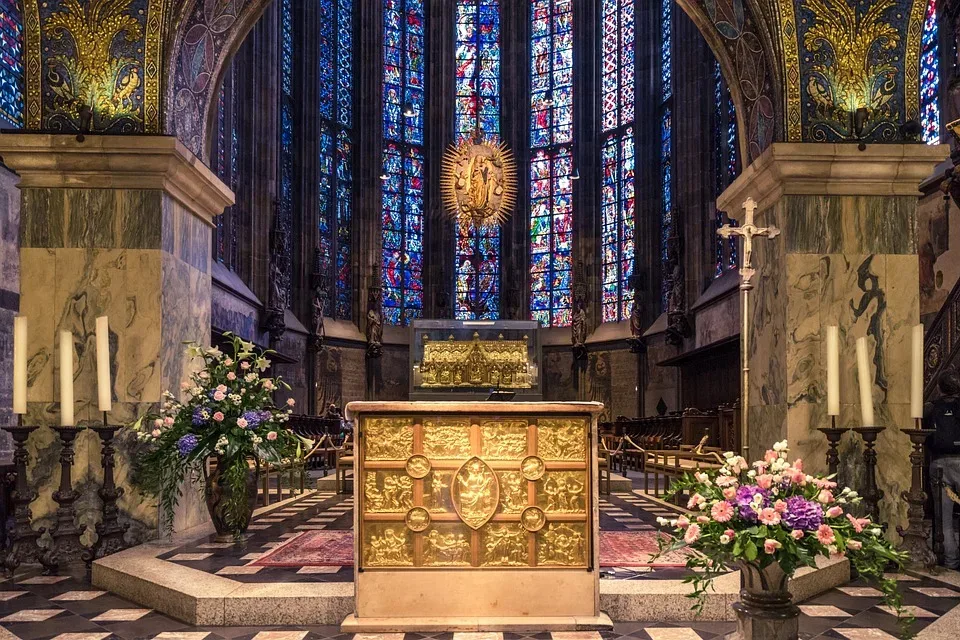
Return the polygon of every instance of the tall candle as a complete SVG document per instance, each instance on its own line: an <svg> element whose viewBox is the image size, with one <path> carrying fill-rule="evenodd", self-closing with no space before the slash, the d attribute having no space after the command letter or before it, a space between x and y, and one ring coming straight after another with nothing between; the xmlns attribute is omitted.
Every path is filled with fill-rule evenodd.
<svg viewBox="0 0 960 640"><path fill-rule="evenodd" d="M98 405L101 412L111 412L112 404L109 341L109 328L107 315L96 318L96 328L98 395Z"/></svg>
<svg viewBox="0 0 960 640"><path fill-rule="evenodd" d="M27 365L27 317L18 315L14 319L13 379L13 413L18 414L26 414Z"/></svg>
<svg viewBox="0 0 960 640"><path fill-rule="evenodd" d="M71 332L63 330L60 334L60 393L61 415L61 426L74 426L75 422L74 415L73 361L73 337Z"/></svg>
<svg viewBox="0 0 960 640"><path fill-rule="evenodd" d="M874 412L872 392L872 378L869 364L866 337L862 337L857 340L856 345L858 372L861 408L861 418L862 426L875 426L874 421Z"/></svg>
<svg viewBox="0 0 960 640"><path fill-rule="evenodd" d="M827 393L828 415L833 416L839 416L840 410L839 352L839 328L836 326L827 326Z"/></svg>
<svg viewBox="0 0 960 640"><path fill-rule="evenodd" d="M923 418L923 353L924 331L922 323L914 327L912 332L911 373L911 418Z"/></svg>

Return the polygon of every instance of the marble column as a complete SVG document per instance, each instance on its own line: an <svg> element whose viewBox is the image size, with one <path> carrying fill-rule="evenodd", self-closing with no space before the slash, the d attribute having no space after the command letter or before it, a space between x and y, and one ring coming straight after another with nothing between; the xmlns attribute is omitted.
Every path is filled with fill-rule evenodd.
<svg viewBox="0 0 960 640"><path fill-rule="evenodd" d="M742 220L742 202L749 196L758 202L757 226L775 225L782 230L778 238L754 241L755 291L751 297L750 400L750 450L754 459L777 440L787 438L795 455L803 458L807 470L826 473L827 439L816 429L829 426L826 404L826 326L838 324L841 338L841 415L837 426L850 427L861 425L855 351L856 338L867 335L874 383L875 422L886 428L878 439L878 482L885 495L880 507L881 519L893 527L906 523L906 504L898 498L910 485L910 439L901 431L909 427L911 328L919 321L919 265L916 236L917 187L948 154L947 146L907 145L869 145L861 153L856 145L779 143L766 150L718 199L719 208ZM861 440L849 432L840 445L840 482L861 490L865 484Z"/></svg>
<svg viewBox="0 0 960 640"><path fill-rule="evenodd" d="M28 373L28 423L42 425L30 438L29 482L40 494L32 506L36 527L52 519L56 506L51 497L59 482L58 441L49 427L60 421L57 332L68 329L74 336L75 408L78 423L100 421L96 400L95 317L106 314L110 319L113 410L109 422L123 425L158 402L164 389L176 393L190 366L182 342L193 341L209 344L211 301L211 235L214 217L235 200L232 192L176 139L162 136L88 136L80 143L73 135L13 134L0 136L0 157L20 176L21 210L20 241L20 313L29 318ZM74 485L81 495L77 502L78 521L91 533L101 513L96 491L102 478L99 439L94 431L84 431L77 437ZM154 536L158 525L156 503L129 487L131 437L118 436L116 482L127 490L119 502L122 521L130 523L130 543ZM180 529L199 524L206 516L196 492L185 492L176 524Z"/></svg>

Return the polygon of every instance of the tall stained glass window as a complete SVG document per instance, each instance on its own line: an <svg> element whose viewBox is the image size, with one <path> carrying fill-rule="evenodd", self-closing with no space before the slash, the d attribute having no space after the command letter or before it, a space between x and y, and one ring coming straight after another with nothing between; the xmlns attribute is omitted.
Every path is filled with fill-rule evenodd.
<svg viewBox="0 0 960 640"><path fill-rule="evenodd" d="M277 213L290 229L293 221L294 131L293 50L293 21L291 0L282 0L280 6L280 121L278 209ZM291 293L288 289L286 297L288 301L292 299Z"/></svg>
<svg viewBox="0 0 960 640"><path fill-rule="evenodd" d="M383 131L384 145L382 159L382 281L386 322L403 326L411 319L421 317L423 308L422 264L423 248L423 186L424 168L423 153L424 131L423 123L425 62L424 24L425 16L423 0L383 0L384 12Z"/></svg>
<svg viewBox="0 0 960 640"><path fill-rule="evenodd" d="M319 155L320 176L318 198L319 264L315 265L319 272L326 276L328 285L335 284L335 291L330 291L328 315L344 319L352 318L351 242L352 200L353 190L351 160L352 149L353 25L352 18L353 0L320 0L322 19L320 23L318 73L320 82L319 103L320 124Z"/></svg>
<svg viewBox="0 0 960 640"><path fill-rule="evenodd" d="M531 317L543 326L567 326L571 323L572 307L571 283L572 279L573 168L573 45L572 0L531 0L531 68L530 259L531 284L530 299Z"/></svg>
<svg viewBox="0 0 960 640"><path fill-rule="evenodd" d="M634 124L635 31L634 18L635 0L603 0L601 8L602 104L602 130L604 137L601 152L602 183L601 187L602 250L602 310L604 322L615 322L629 318L633 304L633 293L628 283L634 267L635 196L634 171Z"/></svg>
<svg viewBox="0 0 960 640"><path fill-rule="evenodd" d="M238 160L239 152L236 73L235 67L231 65L225 77L218 96L217 123L213 167L218 177L226 184L236 191L238 187ZM229 269L236 271L239 265L239 255L238 228L239 222L238 205L232 205L224 210L223 214L216 217L216 228L214 236L214 258Z"/></svg>
<svg viewBox="0 0 960 640"><path fill-rule="evenodd" d="M714 144L715 158L715 187L717 197L738 176L737 128L734 104L728 87L723 78L719 62L714 62L714 116L716 124ZM716 261L715 276L718 277L728 270L738 268L738 241L734 238L725 239L717 235L716 240ZM716 210L716 229L726 224L737 225L736 221L729 218L724 212Z"/></svg>
<svg viewBox="0 0 960 640"><path fill-rule="evenodd" d="M23 47L23 27L22 18L16 0L0 0L0 117L19 127L23 126L24 92Z"/></svg>
<svg viewBox="0 0 960 640"><path fill-rule="evenodd" d="M939 90L939 68L940 56L938 39L939 35L938 22L936 13L938 0L928 0L921 39L920 78L920 117L922 128L922 139L929 144L940 144L940 113L938 100Z"/></svg>
<svg viewBox="0 0 960 640"><path fill-rule="evenodd" d="M668 241L673 231L673 173L672 90L673 85L672 68L672 24L673 0L661 0L660 35L661 52L660 83L660 155L661 193L661 250L663 261L668 257ZM665 307L669 284L667 278L663 278L662 296Z"/></svg>
<svg viewBox="0 0 960 640"><path fill-rule="evenodd" d="M477 136L482 139L497 142L500 136L500 55L499 51L500 19L499 0L457 0L456 13L455 143ZM499 225L477 226L472 223L458 226L455 256L456 300L455 314L457 319L497 319L500 315L500 274L501 238Z"/></svg>

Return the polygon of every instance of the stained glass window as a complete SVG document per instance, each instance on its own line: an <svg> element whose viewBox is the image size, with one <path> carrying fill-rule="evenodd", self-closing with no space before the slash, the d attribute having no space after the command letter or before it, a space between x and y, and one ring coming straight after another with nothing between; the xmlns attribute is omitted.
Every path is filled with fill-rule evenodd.
<svg viewBox="0 0 960 640"><path fill-rule="evenodd" d="M734 104L728 87L723 79L720 64L714 61L714 116L716 124L714 144L715 158L715 187L717 197L738 176L737 128ZM715 276L718 277L731 268L737 268L737 242L735 238L726 239L716 236L716 259ZM717 210L715 220L717 229L726 224L736 225L737 221L729 218L724 212Z"/></svg>
<svg viewBox="0 0 960 640"><path fill-rule="evenodd" d="M459 143L476 135L482 139L497 142L500 135L500 55L499 51L500 17L499 0L457 0L456 13L455 141ZM471 224L458 226L455 253L456 302L455 313L457 319L498 319L500 314L500 271L501 241L499 225L481 227Z"/></svg>
<svg viewBox="0 0 960 640"><path fill-rule="evenodd" d="M673 156L672 93L673 82L672 73L672 24L673 0L661 0L660 33L661 55L660 78L660 160L661 194L661 251L663 260L667 259L668 241L673 231L673 187L672 172ZM665 307L669 286L668 279L663 277L662 296Z"/></svg>
<svg viewBox="0 0 960 640"><path fill-rule="evenodd" d="M634 139L633 124L635 116L634 99L635 51L634 0L603 0L601 8L602 37L601 42L602 69L601 90L603 145L601 151L602 183L601 187L602 253L602 310L604 322L615 322L629 318L633 304L633 292L628 283L634 267L635 196L634 191Z"/></svg>
<svg viewBox="0 0 960 640"><path fill-rule="evenodd" d="M573 45L572 0L531 0L531 106L530 225L531 317L543 326L568 326L571 321L572 306L571 285L572 278L573 174Z"/></svg>
<svg viewBox="0 0 960 640"><path fill-rule="evenodd" d="M939 68L940 56L938 40L937 0L928 0L921 39L920 80L920 105L921 109L920 118L923 131L922 136L924 141L929 144L940 144L940 113L938 100L939 94Z"/></svg>
<svg viewBox="0 0 960 640"><path fill-rule="evenodd" d="M348 319L352 317L351 243L352 203L353 192L351 158L353 63L353 0L320 0L321 15L319 41L318 75L320 84L319 101L320 129L319 140L319 156L320 178L318 185L318 210L319 262L315 267L326 279L326 284L335 283L335 291L331 290L326 313L337 318Z"/></svg>
<svg viewBox="0 0 960 640"><path fill-rule="evenodd" d="M424 129L423 125L425 61L424 34L425 13L423 0L383 0L384 12L383 129L384 147L382 157L382 278L385 320L391 324L404 325L411 319L421 317L423 309L422 265L423 249L423 184L424 170L423 153Z"/></svg>
<svg viewBox="0 0 960 640"><path fill-rule="evenodd" d="M294 160L294 122L293 55L294 50L293 35L293 21L291 0L282 0L280 7L280 122L278 210L277 214L288 228L292 228L294 204L293 200ZM292 292L287 290L286 300L292 300ZM292 277L288 280L292 285Z"/></svg>
<svg viewBox="0 0 960 640"><path fill-rule="evenodd" d="M240 102L237 98L236 68L232 64L224 77L218 97L216 131L213 154L214 161L212 167L219 178L235 192L238 188L238 156L239 152L238 133L239 117L237 111ZM239 255L238 230L239 221L238 208L236 204L226 208L215 220L214 247L214 258L229 269L236 271L238 267Z"/></svg>
<svg viewBox="0 0 960 640"><path fill-rule="evenodd" d="M23 24L16 0L0 0L0 116L19 128L24 124L22 120L24 104L23 35Z"/></svg>

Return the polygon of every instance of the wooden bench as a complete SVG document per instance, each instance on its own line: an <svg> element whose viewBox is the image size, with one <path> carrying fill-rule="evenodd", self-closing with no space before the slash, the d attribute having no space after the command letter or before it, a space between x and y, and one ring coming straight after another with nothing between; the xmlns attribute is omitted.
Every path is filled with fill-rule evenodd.
<svg viewBox="0 0 960 640"><path fill-rule="evenodd" d="M680 477L687 473L704 470L716 470L723 466L724 460L718 449L705 447L706 435L698 446L690 447L683 446L677 449L663 450L645 450L643 466L645 491L650 494L650 475L662 474L665 478L664 493L669 491L671 479ZM660 496L660 482L655 482L653 496Z"/></svg>

